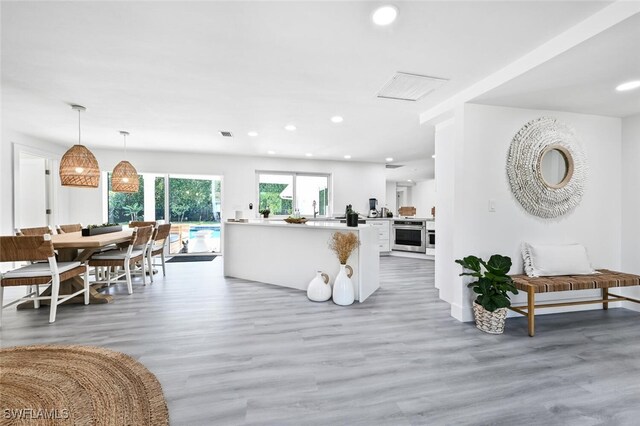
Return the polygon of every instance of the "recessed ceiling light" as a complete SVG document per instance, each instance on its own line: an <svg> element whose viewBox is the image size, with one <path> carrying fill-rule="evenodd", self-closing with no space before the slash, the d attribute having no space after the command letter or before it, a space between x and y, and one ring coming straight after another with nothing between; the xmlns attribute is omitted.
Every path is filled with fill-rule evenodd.
<svg viewBox="0 0 640 426"><path fill-rule="evenodd" d="M266 154L272 155L276 154L276 152L272 150L270 150L266 152L268 153Z"/></svg>
<svg viewBox="0 0 640 426"><path fill-rule="evenodd" d="M413 180L411 179L407 179L407 182L413 182Z"/></svg>
<svg viewBox="0 0 640 426"><path fill-rule="evenodd" d="M254 131L250 131L249 133L248 131L248 136L253 137L254 137L258 136L258 132Z"/></svg>
<svg viewBox="0 0 640 426"><path fill-rule="evenodd" d="M305 156L307 157L311 157L314 155L311 153L306 153Z"/></svg>
<svg viewBox="0 0 640 426"><path fill-rule="evenodd" d="M351 155L344 155L344 159L351 159Z"/></svg>
<svg viewBox="0 0 640 426"><path fill-rule="evenodd" d="M285 126L285 129L288 131L294 131L296 130L296 126L292 124L289 124Z"/></svg>
<svg viewBox="0 0 640 426"><path fill-rule="evenodd" d="M631 81L618 85L616 88L617 91L627 91L635 89L640 87L640 80L634 80L636 81Z"/></svg>
<svg viewBox="0 0 640 426"><path fill-rule="evenodd" d="M392 162L394 159L392 157L388 157L384 160L387 162Z"/></svg>
<svg viewBox="0 0 640 426"><path fill-rule="evenodd" d="M380 7L375 10L372 16L372 19L375 24L381 26L385 26L389 25L395 21L397 17L398 13L398 9L394 6L390 5L386 5Z"/></svg>
<svg viewBox="0 0 640 426"><path fill-rule="evenodd" d="M333 123L339 123L343 122L343 117L339 116L334 116L330 118Z"/></svg>
<svg viewBox="0 0 640 426"><path fill-rule="evenodd" d="M436 157L436 155L434 154L431 156L434 160Z"/></svg>

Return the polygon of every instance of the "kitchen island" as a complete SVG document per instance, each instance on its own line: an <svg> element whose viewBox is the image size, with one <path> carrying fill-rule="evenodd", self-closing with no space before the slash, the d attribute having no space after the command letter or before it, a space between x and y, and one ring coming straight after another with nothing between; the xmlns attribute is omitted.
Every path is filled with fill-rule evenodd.
<svg viewBox="0 0 640 426"><path fill-rule="evenodd" d="M352 279L354 286L356 301L363 302L379 288L379 258L377 230L368 225L352 227L333 222L308 222L304 224L289 224L283 221L250 220L249 222L224 222L223 261L225 276L239 278L306 291L308 285L318 270L327 273L332 284L339 270L339 263L335 253L329 249L329 242L334 232L354 232L359 236L360 246L351 255L348 261L354 272Z"/></svg>

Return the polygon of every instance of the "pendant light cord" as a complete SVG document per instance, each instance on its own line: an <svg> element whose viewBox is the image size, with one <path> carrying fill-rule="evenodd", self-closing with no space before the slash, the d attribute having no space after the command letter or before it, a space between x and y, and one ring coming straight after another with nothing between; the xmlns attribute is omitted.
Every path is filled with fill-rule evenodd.
<svg viewBox="0 0 640 426"><path fill-rule="evenodd" d="M78 109L78 115L79 115L78 119L79 125L78 124L79 135L79 139L78 144L81 145L81 111L82 110Z"/></svg>
<svg viewBox="0 0 640 426"><path fill-rule="evenodd" d="M127 157L127 145L126 140L127 134L123 134L124 140L124 158L126 161Z"/></svg>

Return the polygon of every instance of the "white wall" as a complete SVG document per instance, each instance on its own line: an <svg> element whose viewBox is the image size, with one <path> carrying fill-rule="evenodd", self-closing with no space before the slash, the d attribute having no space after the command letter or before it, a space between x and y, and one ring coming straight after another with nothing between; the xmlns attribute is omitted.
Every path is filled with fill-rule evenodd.
<svg viewBox="0 0 640 426"><path fill-rule="evenodd" d="M622 234L621 246L622 254L622 271L632 273L640 274L640 115L625 118L622 122ZM625 289L625 294L631 297L640 298L640 289L636 288ZM625 303L625 307L640 311L640 305L632 303Z"/></svg>
<svg viewBox="0 0 640 426"><path fill-rule="evenodd" d="M466 281L456 276L461 268L452 266L455 259L472 254L485 258L496 253L510 256L514 263L511 273L521 273L523 269L520 248L523 241L538 243L580 243L586 246L594 267L616 269L621 268L621 119L550 111L531 110L468 104L456 113L454 145L444 152L442 158L439 149L446 144L436 142L437 157L436 178L440 179L443 172L444 188L438 188L438 246L447 238L452 238L452 252L444 253L436 252L436 279L442 292L452 296L452 315L462 321L472 321L471 303L473 294L464 285ZM512 195L505 173L507 152L512 138L526 122L544 115L553 116L573 126L582 141L590 169L583 199L576 209L560 218L550 220L535 217L526 212ZM453 207L441 205L440 193L453 190ZM576 298L576 293L553 293L553 299ZM488 213L488 202L495 199L496 212ZM447 274L438 274L438 265L445 265ZM514 298L515 304L524 301L523 294ZM442 230L441 217L446 223ZM454 235L444 235L444 230ZM581 297L590 295L582 292ZM451 167L452 171L442 171Z"/></svg>
<svg viewBox="0 0 640 426"><path fill-rule="evenodd" d="M435 179L428 179L430 180L416 182L416 184L412 189L412 204L416 209L416 216L422 218L431 218L431 210L435 205Z"/></svg>
<svg viewBox="0 0 640 426"><path fill-rule="evenodd" d="M450 282L458 280L459 268L450 262L454 257L454 251L453 247L455 231L454 209L455 183L455 170L460 165L456 161L456 150L461 144L456 143L456 133L463 126L455 126L453 119L436 126L435 131L435 180L437 184L436 201L436 230L435 285L440 291L440 298L451 304L461 297L460 287L455 285L449 285ZM459 119L463 118L461 111Z"/></svg>
<svg viewBox="0 0 640 426"><path fill-rule="evenodd" d="M129 151L127 157L140 173L165 173L199 175L215 175L223 177L223 189L222 212L224 218L234 217L235 210L244 210L247 216L257 216L257 205L256 170L332 173L333 207L335 213L342 213L347 204L352 204L355 209L365 215L368 211L368 198L377 198L382 206L385 202L386 188L384 172L384 164L312 160L306 160L185 153ZM78 190L69 196L70 220L85 223L94 223L103 221L103 205L106 201L102 191L92 191ZM122 159L122 152L118 150L93 150L103 171L109 171ZM248 211L249 202L254 204L253 212Z"/></svg>

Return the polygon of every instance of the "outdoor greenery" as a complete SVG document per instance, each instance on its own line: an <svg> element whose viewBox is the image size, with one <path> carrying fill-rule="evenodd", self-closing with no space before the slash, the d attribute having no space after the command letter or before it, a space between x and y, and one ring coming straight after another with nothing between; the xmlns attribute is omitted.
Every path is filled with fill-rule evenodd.
<svg viewBox="0 0 640 426"><path fill-rule="evenodd" d="M293 212L292 201L291 199L282 199L280 195L288 185L287 184L269 183L259 183L259 210L268 209L275 215L288 215Z"/></svg>
<svg viewBox="0 0 640 426"><path fill-rule="evenodd" d="M328 205L328 189L323 189L319 191L318 210L318 214L321 216L327 215L326 208Z"/></svg>
<svg viewBox="0 0 640 426"><path fill-rule="evenodd" d="M219 204L216 210L214 200L219 203L221 192L220 180L169 178L170 195L169 200L170 222L211 222L216 223L220 221ZM131 221L144 220L144 180L141 174L139 177L140 181L139 191L135 193L119 193L111 191L111 174L108 173L108 218L110 223L125 224ZM156 177L154 190L155 198L155 220L166 220L164 211L165 201L165 177Z"/></svg>
<svg viewBox="0 0 640 426"><path fill-rule="evenodd" d="M165 220L165 176L155 177L155 216L156 220Z"/></svg>
<svg viewBox="0 0 640 426"><path fill-rule="evenodd" d="M512 264L511 258L495 254L487 262L475 256L469 256L454 261L470 272L462 272L460 276L466 275L478 278L478 280L468 284L478 296L475 301L488 311L493 312L500 308L505 308L510 306L510 301L508 293L518 294L518 291L513 284L513 280L508 274ZM481 271L484 266L485 272Z"/></svg>
<svg viewBox="0 0 640 426"><path fill-rule="evenodd" d="M131 221L140 220L144 218L144 180L140 174L139 179L139 191L136 193L123 193L111 191L111 173L108 173L108 219L110 223L121 224L125 224Z"/></svg>
<svg viewBox="0 0 640 426"><path fill-rule="evenodd" d="M219 212L214 210L214 200L220 200L220 180L215 181L195 179L169 178L169 189L170 195L169 199L170 217L170 222L219 222L220 219ZM156 196L158 190L156 187Z"/></svg>

